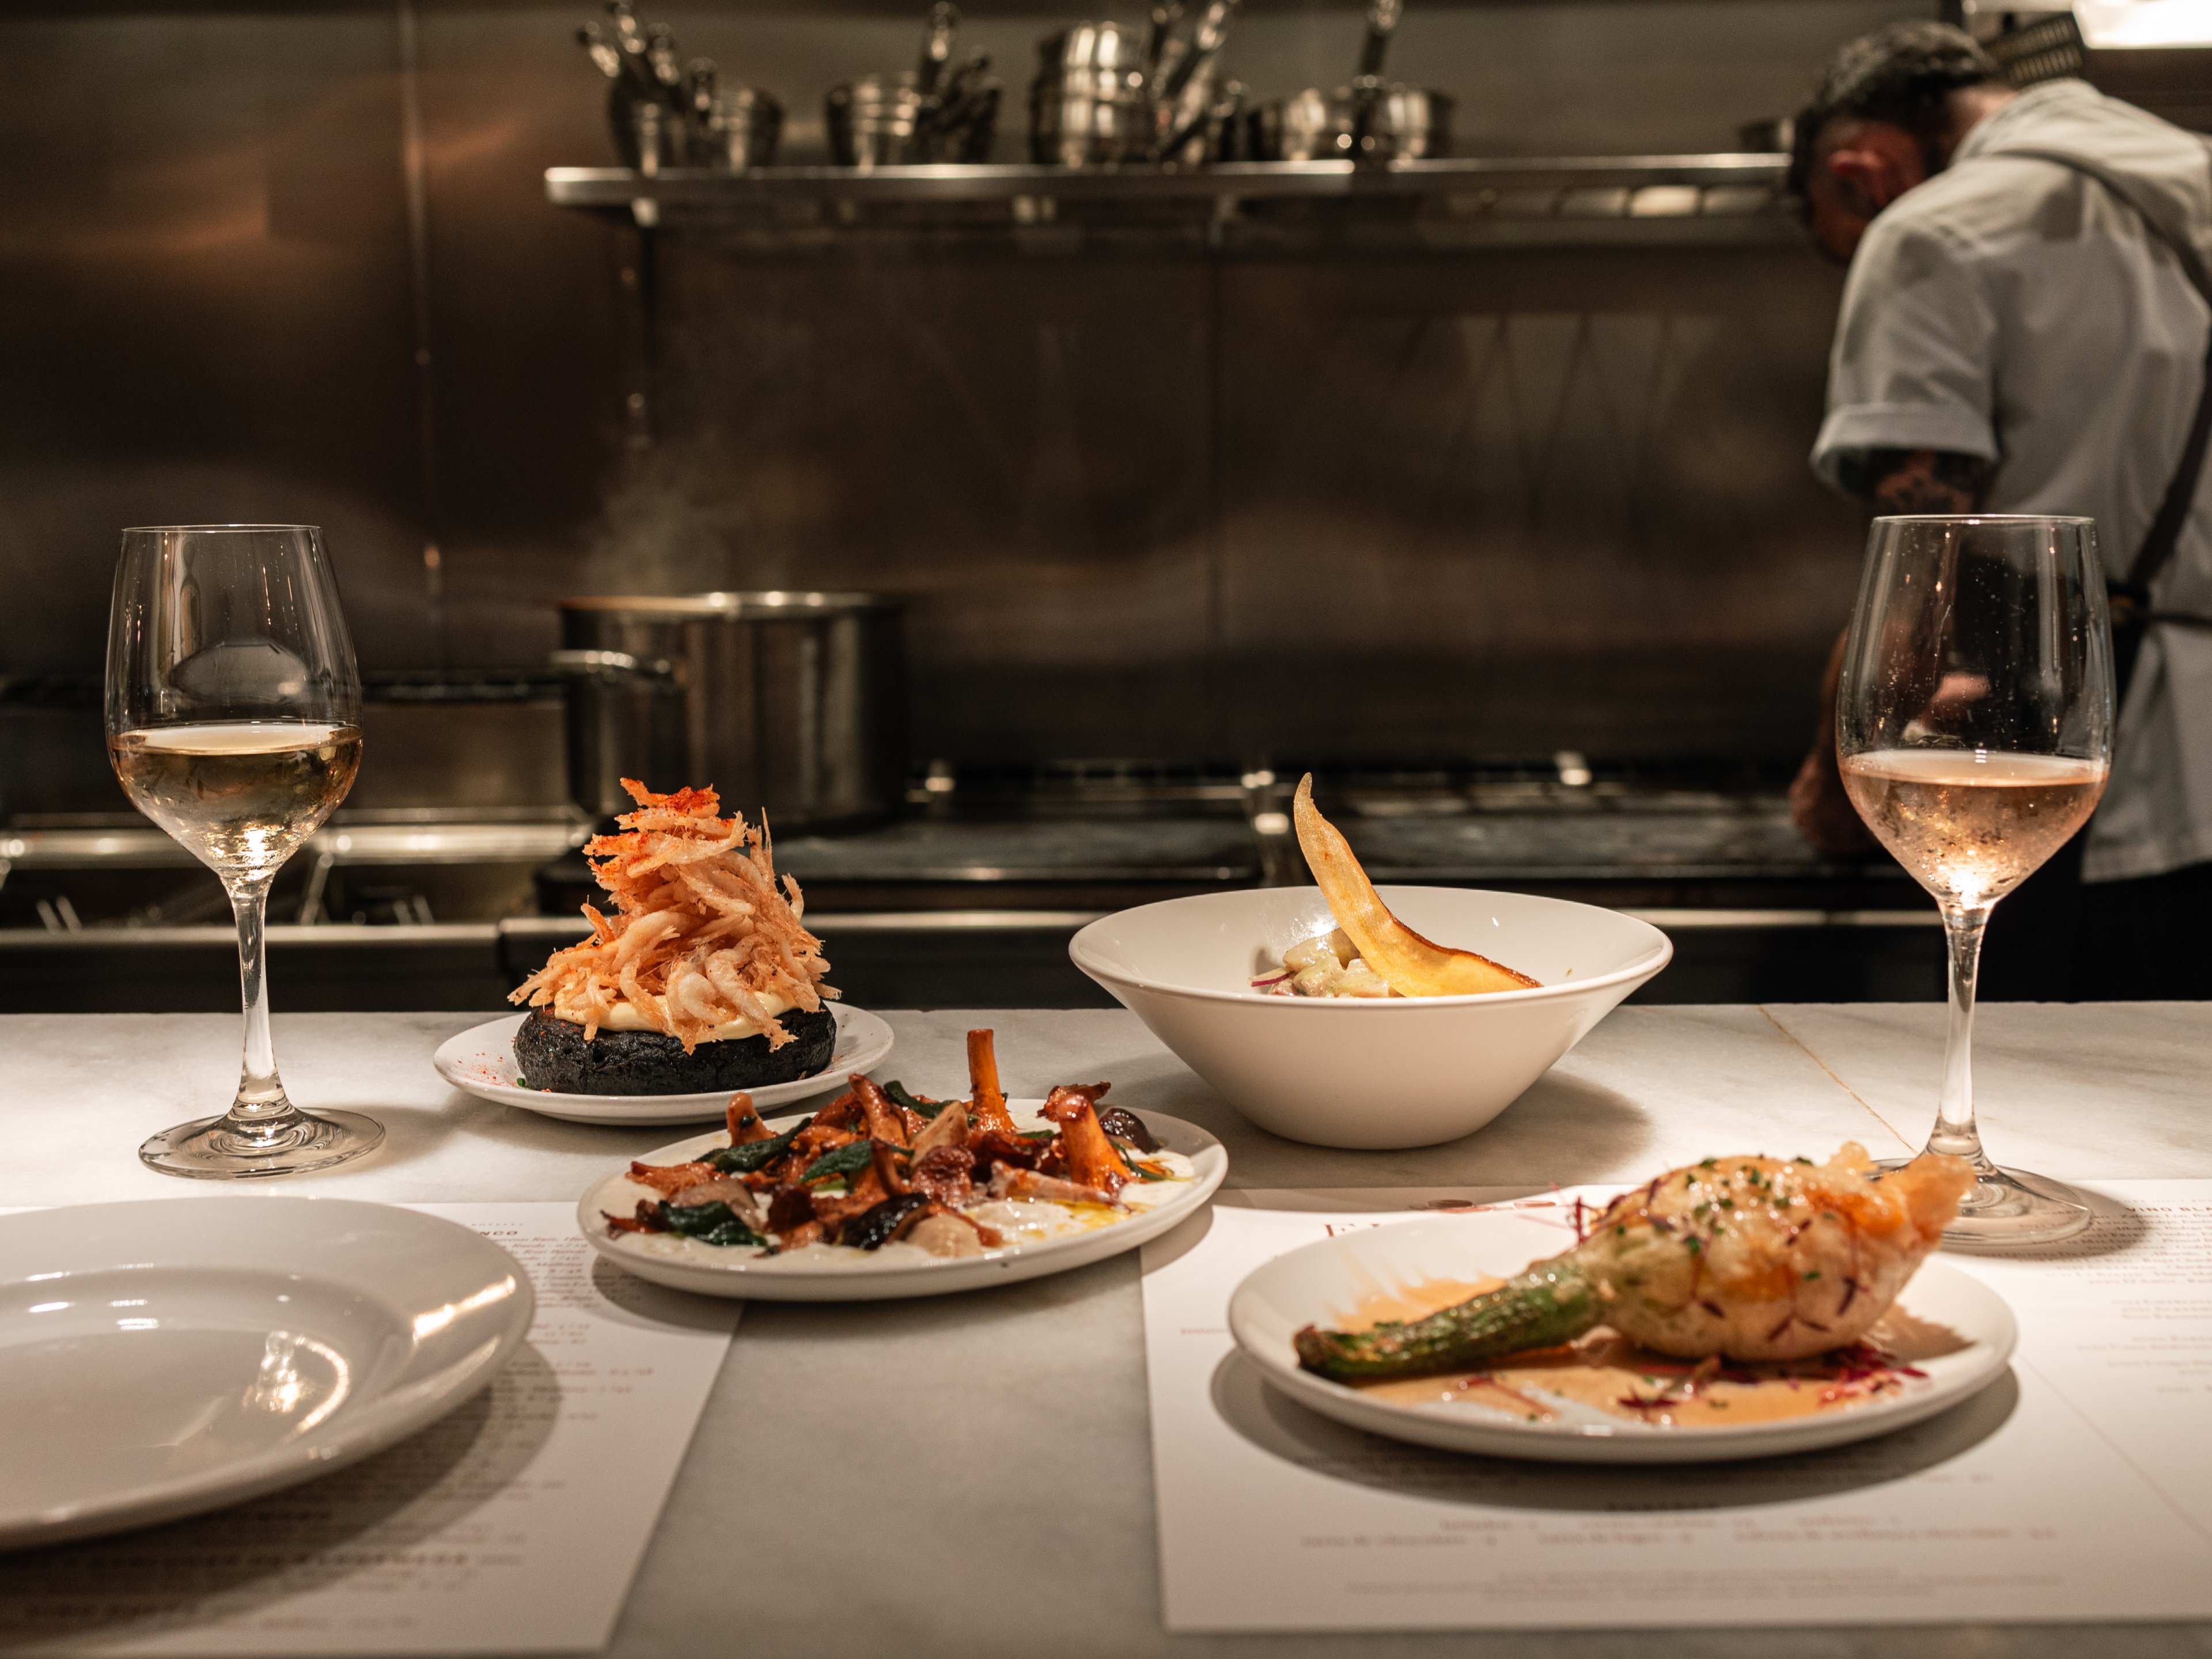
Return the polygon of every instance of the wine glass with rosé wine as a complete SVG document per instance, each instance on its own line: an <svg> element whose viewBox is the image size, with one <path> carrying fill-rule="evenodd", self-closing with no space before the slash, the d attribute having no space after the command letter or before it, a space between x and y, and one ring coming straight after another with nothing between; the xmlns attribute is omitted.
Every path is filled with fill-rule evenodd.
<svg viewBox="0 0 2212 1659"><path fill-rule="evenodd" d="M125 529L112 603L106 689L106 722L110 760L131 803L218 876L231 899L239 935L245 1027L240 1084L227 1113L169 1128L141 1146L141 1159L163 1173L207 1179L267 1176L325 1168L369 1152L385 1135L376 1120L350 1112L307 1113L289 1102L275 1062L266 993L264 927L267 895L279 869L348 794L359 765L361 693L356 660L320 531L310 526L228 525Z"/></svg>
<svg viewBox="0 0 2212 1659"><path fill-rule="evenodd" d="M1872 832L1939 903L1948 939L1949 1021L1944 1074L1929 1151L1967 1158L1979 1178L1944 1237L1954 1244L2026 1244L2068 1237L2087 1228L2092 1212L2078 1193L2046 1178L1998 1167L1985 1153L1976 1127L1972 1073L1972 1031L1979 951L1992 908L2081 830L2102 795L2109 772L2113 720L2112 656L2105 586L2089 519L1977 515L1875 520L1838 690L1838 750L1846 792Z"/></svg>

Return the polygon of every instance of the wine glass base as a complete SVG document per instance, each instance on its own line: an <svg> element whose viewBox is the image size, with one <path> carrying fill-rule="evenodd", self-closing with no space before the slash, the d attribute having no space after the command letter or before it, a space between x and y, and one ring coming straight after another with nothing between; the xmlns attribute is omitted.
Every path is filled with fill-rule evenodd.
<svg viewBox="0 0 2212 1659"><path fill-rule="evenodd" d="M248 1179L304 1173L343 1164L374 1150L385 1138L384 1126L365 1115L340 1111L317 1114L295 1110L266 1133L252 1133L225 1115L184 1123L148 1139L138 1151L146 1165L166 1175L202 1179Z"/></svg>
<svg viewBox="0 0 2212 1659"><path fill-rule="evenodd" d="M1947 1226L1942 1236L1943 1244L1985 1247L2039 1244L2070 1238L2087 1230L2094 1213L2083 1196L2061 1182L2023 1171L1986 1167L1980 1175L1976 1189L1961 1203L1957 1218ZM1912 1159L1883 1160L1878 1166L1884 1170L1901 1169Z"/></svg>

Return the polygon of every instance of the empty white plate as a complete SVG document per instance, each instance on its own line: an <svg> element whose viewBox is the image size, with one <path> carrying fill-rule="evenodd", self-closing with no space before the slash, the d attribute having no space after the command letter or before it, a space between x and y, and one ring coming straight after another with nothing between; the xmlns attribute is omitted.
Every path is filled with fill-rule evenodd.
<svg viewBox="0 0 2212 1659"><path fill-rule="evenodd" d="M519 1075L512 1040L527 1015L517 1014L487 1022L448 1039L434 1052L434 1066L452 1085L478 1097L568 1121L599 1124L664 1125L723 1121L732 1091L690 1094L631 1096L567 1094L523 1086ZM816 1076L746 1091L760 1112L769 1114L842 1085L852 1074L868 1073L890 1055L895 1037L889 1024L872 1012L839 1004L830 1004L838 1028L830 1064Z"/></svg>
<svg viewBox="0 0 2212 1659"><path fill-rule="evenodd" d="M428 1426L487 1386L524 1340L534 1315L534 1291L510 1254L464 1226L408 1210L354 1201L256 1195L81 1206L0 1215L0 1548L48 1543L176 1518L273 1491L343 1466Z"/></svg>
<svg viewBox="0 0 2212 1659"><path fill-rule="evenodd" d="M1654 1463L1723 1461L1809 1450L1878 1436L1924 1419L1966 1399L2005 1375L2018 1333L2003 1300L1977 1279L1937 1261L1923 1263L1895 1305L1916 1319L1946 1329L1954 1351L1911 1361L1925 1375L1858 1404L1776 1421L1669 1427L1628 1420L1554 1397L1542 1401L1558 1414L1543 1421L1473 1402L1404 1404L1304 1371L1297 1364L1291 1336L1308 1323L1333 1325L1370 1295L1432 1282L1504 1278L1563 1248L1557 1225L1510 1212L1480 1212L1363 1229L1287 1252L1249 1275L1232 1295L1228 1317L1233 1338L1271 1385L1329 1418L1374 1433L1447 1449L1517 1458L1587 1462Z"/></svg>
<svg viewBox="0 0 2212 1659"><path fill-rule="evenodd" d="M639 1200L659 1195L618 1173L594 1185L579 1204L579 1226L602 1255L628 1273L677 1289L727 1297L803 1301L859 1301L930 1296L1022 1280L1073 1269L1128 1250L1176 1225L1204 1206L1226 1176L1226 1152L1215 1138L1194 1124L1159 1113L1134 1111L1162 1147L1191 1159L1194 1177L1156 1205L1123 1220L1084 1232L1002 1248L977 1257L886 1261L855 1251L827 1257L763 1257L744 1249L717 1250L662 1235L625 1234L611 1237L604 1214L633 1215ZM640 1163L679 1164L729 1142L725 1132L690 1138L643 1155ZM1036 1128L1040 1099L1007 1102L1018 1125Z"/></svg>

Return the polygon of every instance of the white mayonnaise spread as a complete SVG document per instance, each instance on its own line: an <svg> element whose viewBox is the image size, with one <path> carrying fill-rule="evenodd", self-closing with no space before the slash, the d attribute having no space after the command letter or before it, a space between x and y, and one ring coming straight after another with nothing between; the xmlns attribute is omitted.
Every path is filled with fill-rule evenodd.
<svg viewBox="0 0 2212 1659"><path fill-rule="evenodd" d="M647 1017L625 1000L617 1000L599 1014L598 1024L601 1030L631 1031L659 1030ZM738 1040L762 1035L762 1027L753 1020L741 1018L713 1028L696 1040L702 1042ZM589 1011L580 1003L556 999L552 1010L560 1019L581 1026L588 1023ZM757 994L763 1005L774 1015L788 1012L792 1005L772 993Z"/></svg>

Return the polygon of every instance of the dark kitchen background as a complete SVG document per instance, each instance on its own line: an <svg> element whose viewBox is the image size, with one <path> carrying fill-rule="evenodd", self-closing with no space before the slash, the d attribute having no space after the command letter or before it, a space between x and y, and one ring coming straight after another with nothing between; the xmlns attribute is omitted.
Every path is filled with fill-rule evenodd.
<svg viewBox="0 0 2212 1659"><path fill-rule="evenodd" d="M893 1006L1099 1001L1062 951L1078 920L1128 902L1212 885L1300 878L1277 815L1308 765L1378 875L1559 891L1656 914L1682 951L1650 994L1686 1000L1939 994L1933 909L1887 867L1821 865L1791 835L1779 793L1807 735L1820 665L1854 586L1863 521L1807 472L1839 284L1773 200L1774 165L1735 191L1612 182L1389 202L1088 212L1040 197L956 213L795 194L746 211L584 210L549 201L547 168L613 166L602 82L574 41L584 4L99 3L0 13L8 78L0 541L12 579L0 619L0 992L13 1007L231 1006L237 993L220 890L126 806L103 761L96 694L118 526L163 521L303 520L327 529L371 695L363 773L348 807L283 878L274 947L280 1006L485 1006L570 927L582 817L566 782L555 602L571 594L862 588L905 598L907 801L888 823L778 838L851 995ZM1390 51L1393 76L1451 93L1458 157L1617 157L1740 152L1739 127L1794 108L1828 49L1900 12L1885 0L1568 0L1459 6L1413 0ZM649 8L695 53L782 98L784 163L823 162L823 89L914 61L921 7L856 3ZM1260 96L1345 80L1362 33L1356 5L1253 2L1236 19L1224 61ZM1036 40L1071 16L977 1L960 31L1007 82L994 155L1020 161Z"/></svg>

